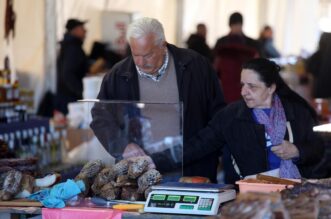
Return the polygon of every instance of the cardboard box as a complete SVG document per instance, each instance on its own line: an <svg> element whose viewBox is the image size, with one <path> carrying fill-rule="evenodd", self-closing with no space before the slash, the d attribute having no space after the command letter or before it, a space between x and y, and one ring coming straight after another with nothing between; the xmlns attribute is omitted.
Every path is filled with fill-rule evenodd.
<svg viewBox="0 0 331 219"><path fill-rule="evenodd" d="M90 129L83 129L71 128L67 128L67 142L66 147L68 151L72 150L72 149L85 142L89 141L93 138L94 134L92 130Z"/></svg>

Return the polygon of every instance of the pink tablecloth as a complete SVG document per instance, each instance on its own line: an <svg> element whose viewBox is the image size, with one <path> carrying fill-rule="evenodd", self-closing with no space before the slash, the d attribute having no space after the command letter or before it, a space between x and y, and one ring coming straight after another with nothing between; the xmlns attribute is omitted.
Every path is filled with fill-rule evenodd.
<svg viewBox="0 0 331 219"><path fill-rule="evenodd" d="M45 219L121 219L122 215L122 211L115 210L111 209L106 209L84 208L79 208L65 207L67 208L58 209L42 208L42 218Z"/></svg>

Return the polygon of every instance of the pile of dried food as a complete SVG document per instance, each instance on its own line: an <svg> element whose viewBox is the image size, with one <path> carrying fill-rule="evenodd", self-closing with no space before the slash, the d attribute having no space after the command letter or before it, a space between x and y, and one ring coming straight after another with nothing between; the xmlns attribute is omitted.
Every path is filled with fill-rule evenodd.
<svg viewBox="0 0 331 219"><path fill-rule="evenodd" d="M144 200L147 196L151 186L160 182L162 178L160 173L150 165L150 159L145 156L129 158L128 160L122 160L114 165L106 167L100 160L92 161L84 165L80 172L75 178L75 180L82 180L85 185L85 190L83 196L99 196L108 200L119 199L135 201L138 200ZM52 174L40 179L36 179L32 176L12 168L12 167L7 166L0 168L0 200L6 201L18 198L26 198L31 194L43 188L50 187L59 181L59 174ZM17 163L15 159L15 164ZM6 162L11 165L11 163Z"/></svg>
<svg viewBox="0 0 331 219"><path fill-rule="evenodd" d="M92 161L86 164L75 178L75 180L81 180L85 183L86 189L83 195L86 196L99 196L108 200L118 199L135 201L140 200L144 200L147 196L151 186L160 182L162 178L161 174L156 169L150 168L148 157L142 156L120 161L113 166L107 167L100 160Z"/></svg>
<svg viewBox="0 0 331 219"><path fill-rule="evenodd" d="M250 219L252 218L257 219L288 218L287 213L284 209L284 207L281 201L281 197L279 193L264 193L251 192L247 193L242 193L237 197L235 201L228 204L224 206L221 210L221 219ZM272 216L277 214L277 217Z"/></svg>
<svg viewBox="0 0 331 219"><path fill-rule="evenodd" d="M225 219L230 218L274 218L301 218L299 219L331 218L331 178L326 179L316 180L302 180L302 183L295 184L293 188L284 190L279 193L275 192L271 193L264 193L252 192L240 194L235 201L227 204L221 210L221 218Z"/></svg>
<svg viewBox="0 0 331 219"><path fill-rule="evenodd" d="M301 184L296 185L291 189L285 190L281 192L283 202L291 217L292 218L331 218L331 178L326 179L316 180L303 180ZM307 216L312 215L309 217Z"/></svg>
<svg viewBox="0 0 331 219"><path fill-rule="evenodd" d="M60 180L60 175L56 174L51 174L39 179L35 179L33 176L23 173L20 171L8 167L5 171L4 167L0 173L0 200L5 201L11 200L17 198L26 198L34 192L39 190L43 188L50 187Z"/></svg>

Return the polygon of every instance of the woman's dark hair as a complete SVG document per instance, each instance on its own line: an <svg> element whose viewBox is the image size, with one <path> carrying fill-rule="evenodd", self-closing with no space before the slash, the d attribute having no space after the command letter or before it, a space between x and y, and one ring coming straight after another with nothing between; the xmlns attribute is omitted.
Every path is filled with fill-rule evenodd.
<svg viewBox="0 0 331 219"><path fill-rule="evenodd" d="M267 59L262 58L258 58L250 60L244 64L243 65L243 69L247 69L255 71L259 76L260 80L265 83L267 87L269 87L273 84L277 85L276 86L276 91L275 91L280 97L288 100L292 102L297 102L308 108L312 115L312 116L316 122L317 120L317 115L315 111L309 103L303 98L295 92L290 88L289 87L282 78L279 73L280 71L280 67L274 62Z"/></svg>

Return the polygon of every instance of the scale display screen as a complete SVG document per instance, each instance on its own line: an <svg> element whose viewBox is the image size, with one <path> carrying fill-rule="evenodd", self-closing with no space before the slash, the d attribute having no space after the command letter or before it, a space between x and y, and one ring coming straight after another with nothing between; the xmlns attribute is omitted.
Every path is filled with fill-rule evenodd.
<svg viewBox="0 0 331 219"><path fill-rule="evenodd" d="M157 194L153 194L150 199L150 201L148 204L149 207L166 208L175 208L176 205L178 205L179 209L185 209L190 210L194 209L195 205L193 204L197 204L199 200L199 196L185 195L175 195ZM212 198L204 198L203 200L202 198L198 206L198 210L210 210L212 206L214 199Z"/></svg>
<svg viewBox="0 0 331 219"><path fill-rule="evenodd" d="M171 195L167 195L155 194L153 195L152 195L151 199L157 201L172 201L181 202L188 203L186 202L192 203L196 203L198 199L198 196L189 196Z"/></svg>
<svg viewBox="0 0 331 219"><path fill-rule="evenodd" d="M150 200L148 204L149 207L166 208L174 208L177 204L180 210L181 209L193 210L195 206L198 202L200 198L198 197L200 196L184 195L176 195L156 194L152 194ZM210 210L215 199L211 198L201 198L197 208L199 210Z"/></svg>
<svg viewBox="0 0 331 219"><path fill-rule="evenodd" d="M224 202L229 201L234 199L236 195L235 190L231 189L220 190L216 192L212 192L207 189L200 189L200 191L188 191L188 188L181 190L177 187L172 189L170 188L165 189L162 187L154 190L150 193L148 197L144 208L145 212L166 213L184 214L193 215L193 214L200 215L215 215L218 213L219 205Z"/></svg>

